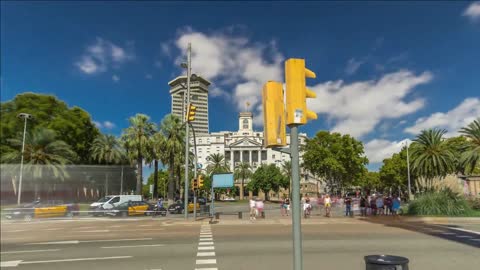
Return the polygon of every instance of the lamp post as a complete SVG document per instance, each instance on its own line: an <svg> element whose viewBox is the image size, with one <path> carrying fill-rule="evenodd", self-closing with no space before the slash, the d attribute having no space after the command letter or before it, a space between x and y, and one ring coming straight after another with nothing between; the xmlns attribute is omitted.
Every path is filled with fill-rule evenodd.
<svg viewBox="0 0 480 270"><path fill-rule="evenodd" d="M409 153L408 149L409 149L408 141L406 141L406 145L407 159L407 169L408 185L408 190L409 200L413 199L412 198L411 189L410 170Z"/></svg>
<svg viewBox="0 0 480 270"><path fill-rule="evenodd" d="M186 130L185 143L185 173L184 186L184 218L188 220L188 198L189 182L189 178L188 174L189 170L189 126L187 123L185 126ZM190 104L190 88L191 66L191 45L189 42L187 52L187 63L182 63L182 67L187 69L187 85L186 100L186 104L184 112L184 121L186 122L188 117L187 114L187 109Z"/></svg>
<svg viewBox="0 0 480 270"><path fill-rule="evenodd" d="M21 158L20 171L19 184L17 200L17 205L20 205L21 199L22 184L23 176L23 171L24 153L26 132L27 120L32 118L32 115L25 113L21 113L17 115L19 116L17 117L25 119L24 120L24 127L22 145Z"/></svg>

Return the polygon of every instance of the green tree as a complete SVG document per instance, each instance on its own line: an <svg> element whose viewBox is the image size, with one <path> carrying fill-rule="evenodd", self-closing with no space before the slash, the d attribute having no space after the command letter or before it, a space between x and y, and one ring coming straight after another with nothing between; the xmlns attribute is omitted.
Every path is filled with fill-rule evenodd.
<svg viewBox="0 0 480 270"><path fill-rule="evenodd" d="M251 181L247 185L247 189L254 191L262 190L265 194L266 198L264 199L269 200L269 195L268 195L270 191L278 192L281 187L288 185L288 179L282 173L278 167L273 164L268 165L263 165L261 166L253 173Z"/></svg>
<svg viewBox="0 0 480 270"><path fill-rule="evenodd" d="M99 163L109 165L118 164L122 162L124 158L124 152L121 146L119 141L116 137L112 135L108 135L100 134L94 141L91 148L91 157ZM105 181L105 195L108 195L109 176L110 174L108 167L107 169Z"/></svg>
<svg viewBox="0 0 480 270"><path fill-rule="evenodd" d="M155 129L155 125L149 121L150 117L146 115L142 114L137 114L129 119L130 125L126 130L125 128L122 138L124 142L125 147L129 149L128 153L131 160L135 160L137 165L137 175L136 194L141 195L142 190L143 162L145 158L148 154L148 149L150 146L150 137L154 135Z"/></svg>
<svg viewBox="0 0 480 270"><path fill-rule="evenodd" d="M69 108L66 103L56 98L55 96L32 93L18 94L13 100L0 103L0 112L2 120L0 127L0 154L8 151L7 140L14 138L21 138L23 131L23 122L16 116L20 113L28 113L32 115L33 119L28 121L28 130L32 130L36 128L46 128L56 131L56 140L61 140L68 144L75 153L77 157L74 163L87 164L91 162L90 155L90 149L92 143L99 133L99 131L93 123L89 114L81 108L77 107Z"/></svg>
<svg viewBox="0 0 480 270"><path fill-rule="evenodd" d="M291 194L292 178L292 165L290 160L286 161L284 161L281 166L282 166L281 171L285 178L288 179L288 193L290 198L291 198ZM303 164L303 167L305 167L305 164Z"/></svg>
<svg viewBox="0 0 480 270"><path fill-rule="evenodd" d="M454 172L455 168L454 163L455 158L452 149L443 137L447 130L432 129L424 130L419 134L411 145L411 150L410 152L412 164L412 171L419 177L426 181L422 188L429 190L433 188L433 180L436 178L443 178L448 174Z"/></svg>
<svg viewBox="0 0 480 270"><path fill-rule="evenodd" d="M208 174L211 174L229 172L229 169L226 163L226 161L223 155L217 153L213 153L208 156L207 159L209 163L206 169Z"/></svg>
<svg viewBox="0 0 480 270"><path fill-rule="evenodd" d="M462 128L460 132L467 138L466 146L465 150L461 156L460 161L461 166L464 168L465 173L471 173L476 170L480 170L480 118L478 118L475 120L466 127Z"/></svg>
<svg viewBox="0 0 480 270"><path fill-rule="evenodd" d="M454 159L453 160L454 171L452 172L459 173L465 173L465 168L463 164L461 159L462 155L468 148L468 142L465 136L458 136L457 137L453 137L446 139L446 143L452 151Z"/></svg>
<svg viewBox="0 0 480 270"><path fill-rule="evenodd" d="M244 180L252 176L252 172L250 164L245 162L241 162L235 167L234 176L237 179L241 179L240 194L240 200L243 200L244 198Z"/></svg>
<svg viewBox="0 0 480 270"><path fill-rule="evenodd" d="M395 153L389 158L383 160L383 164L379 171L380 183L376 186L372 187L381 189L385 188L392 189L396 189L400 188L402 192L407 191L408 187L408 177L407 156L406 147L403 147L399 153ZM413 174L411 174L411 181L415 178Z"/></svg>
<svg viewBox="0 0 480 270"><path fill-rule="evenodd" d="M164 135L160 132L156 132L151 138L151 145L150 150L151 152L149 156L151 158L146 162L151 163L153 159L154 166L153 179L154 190L153 197L156 198L158 197L158 175L159 161L166 165L168 157L165 153L166 145L166 141Z"/></svg>
<svg viewBox="0 0 480 270"><path fill-rule="evenodd" d="M63 180L70 177L64 165L71 164L77 158L76 154L68 144L56 138L56 133L52 130L40 127L35 129L30 133L27 133L25 139L24 166L23 171L25 175L30 174L34 180L39 179L43 182L52 177ZM14 165L8 168L14 171L19 171L22 154L22 139L8 139L7 141L10 151L1 156L1 163L9 163ZM35 193L37 193L39 181L35 181Z"/></svg>
<svg viewBox="0 0 480 270"><path fill-rule="evenodd" d="M170 204L173 202L175 194L176 189L175 180L175 167L178 156L183 154L184 150L185 130L181 120L177 115L169 114L162 119L161 126L160 130L165 138L164 155L168 165L169 171L168 198Z"/></svg>
<svg viewBox="0 0 480 270"><path fill-rule="evenodd" d="M157 197L161 197L166 198L167 194L168 178L168 172L164 170L159 170L157 173L157 186L155 191L155 177L154 173L150 174L147 180L147 184L143 186L143 195L148 197L151 195L150 192L150 185L154 185L154 195L156 190ZM155 194L153 197L156 198Z"/></svg>
<svg viewBox="0 0 480 270"><path fill-rule="evenodd" d="M327 131L320 131L311 139L307 139L306 145L301 148L304 151L303 158L305 168L315 175L322 177L326 180L327 184L332 190L336 187L340 190L347 187L353 183L356 179L360 179L366 171L366 165L368 161L364 154L364 148L362 143L349 135L342 135L338 133L331 133Z"/></svg>

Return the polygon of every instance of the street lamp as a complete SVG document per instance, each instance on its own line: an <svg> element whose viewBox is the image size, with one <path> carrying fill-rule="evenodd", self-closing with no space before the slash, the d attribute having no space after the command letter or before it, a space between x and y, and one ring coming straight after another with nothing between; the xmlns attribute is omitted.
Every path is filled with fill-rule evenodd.
<svg viewBox="0 0 480 270"><path fill-rule="evenodd" d="M22 144L21 161L20 170L19 185L17 201L17 205L20 205L21 199L22 184L23 174L24 151L25 146L26 128L28 119L32 119L33 118L32 115L25 113L21 113L16 117L23 118L24 120L24 124L23 139Z"/></svg>
<svg viewBox="0 0 480 270"><path fill-rule="evenodd" d="M407 159L407 169L408 185L408 190L409 200L413 199L412 198L411 189L410 170L409 153L408 150L409 148L408 141L405 141L406 145Z"/></svg>
<svg viewBox="0 0 480 270"><path fill-rule="evenodd" d="M189 178L188 174L189 172L189 164L188 166L189 160L189 126L187 122L187 113L184 109L184 120L186 124L185 126L186 130L185 143L185 170L184 177L185 175L184 188L184 207L187 208L188 204L188 200ZM191 45L189 42L187 52L187 63L181 63L181 67L187 69L187 85L186 100L186 104L185 108L189 108L187 107L190 106L190 90L191 68ZM184 211L184 218L188 220L188 211Z"/></svg>

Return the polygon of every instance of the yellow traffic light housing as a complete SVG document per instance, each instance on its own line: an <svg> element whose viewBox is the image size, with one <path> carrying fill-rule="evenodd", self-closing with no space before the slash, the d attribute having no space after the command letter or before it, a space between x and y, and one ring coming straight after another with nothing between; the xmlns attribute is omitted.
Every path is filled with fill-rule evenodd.
<svg viewBox="0 0 480 270"><path fill-rule="evenodd" d="M187 122L191 122L195 120L196 111L197 107L192 104L189 104L187 109L186 120Z"/></svg>
<svg viewBox="0 0 480 270"><path fill-rule="evenodd" d="M197 179L192 179L191 186L192 190L194 190L198 188L198 184Z"/></svg>
<svg viewBox="0 0 480 270"><path fill-rule="evenodd" d="M198 188L202 188L204 186L204 182L203 175L199 175L198 178Z"/></svg>
<svg viewBox="0 0 480 270"><path fill-rule="evenodd" d="M284 97L284 93L282 83L273 81L269 81L263 86L262 97L263 102L264 124L264 147L284 146L287 145L286 140L285 112Z"/></svg>
<svg viewBox="0 0 480 270"><path fill-rule="evenodd" d="M306 102L306 98L315 98L317 95L306 87L306 78L316 78L315 73L305 67L305 59L300 59L290 58L285 63L286 98L286 121L287 125L296 124L306 124L308 119L317 119L317 116L314 112L307 110Z"/></svg>

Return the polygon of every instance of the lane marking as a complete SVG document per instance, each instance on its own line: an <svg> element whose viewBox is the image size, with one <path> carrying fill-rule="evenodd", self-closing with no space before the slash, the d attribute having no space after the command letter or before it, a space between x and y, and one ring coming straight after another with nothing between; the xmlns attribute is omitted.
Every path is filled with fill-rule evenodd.
<svg viewBox="0 0 480 270"><path fill-rule="evenodd" d="M195 268L195 270L218 270L218 268Z"/></svg>
<svg viewBox="0 0 480 270"><path fill-rule="evenodd" d="M28 230L12 230L10 231L1 231L1 233L14 233L19 232L30 231Z"/></svg>
<svg viewBox="0 0 480 270"><path fill-rule="evenodd" d="M58 251L61 249L45 249L41 250L33 250L17 251L5 251L0 252L2 254L10 254L27 253L44 252L49 252Z"/></svg>
<svg viewBox="0 0 480 270"><path fill-rule="evenodd" d="M152 225L145 224L143 225L138 225L141 227L149 227L156 226L152 224Z"/></svg>
<svg viewBox="0 0 480 270"><path fill-rule="evenodd" d="M110 232L110 230L89 230L87 231L76 231L74 232L87 233L99 233Z"/></svg>
<svg viewBox="0 0 480 270"><path fill-rule="evenodd" d="M199 244L200 246L207 245L214 245L214 242L200 242Z"/></svg>
<svg viewBox="0 0 480 270"><path fill-rule="evenodd" d="M114 256L110 257L94 257L86 258L66 259L53 260L37 261L22 261L21 264L36 264L47 263L64 262L83 261L102 260L122 259L132 258L134 256Z"/></svg>
<svg viewBox="0 0 480 270"><path fill-rule="evenodd" d="M155 247L166 246L162 244L153 244L151 245L136 245L120 246L114 246L100 247L106 249L123 248L141 247Z"/></svg>
<svg viewBox="0 0 480 270"><path fill-rule="evenodd" d="M199 245L198 250L214 250L215 249L214 246L200 246Z"/></svg>
<svg viewBox="0 0 480 270"><path fill-rule="evenodd" d="M471 236L461 235L457 235L456 237L461 238L474 238Z"/></svg>
<svg viewBox="0 0 480 270"><path fill-rule="evenodd" d="M213 241L213 238L209 237L210 238L201 238L198 240L203 241Z"/></svg>
<svg viewBox="0 0 480 270"><path fill-rule="evenodd" d="M62 241L46 242L32 243L28 243L24 245L47 245L64 244L79 244L80 241L76 240L73 240L69 241Z"/></svg>
<svg viewBox="0 0 480 270"><path fill-rule="evenodd" d="M456 235L456 233L447 232L443 232L440 234L447 235Z"/></svg>
<svg viewBox="0 0 480 270"><path fill-rule="evenodd" d="M16 267L23 261L19 260L15 260L17 261L1 261L0 263L0 267Z"/></svg>
<svg viewBox="0 0 480 270"><path fill-rule="evenodd" d="M201 260L196 260L196 264L216 264L216 259L199 259Z"/></svg>
<svg viewBox="0 0 480 270"><path fill-rule="evenodd" d="M154 238L134 238L132 239L116 239L96 240L86 240L78 241L80 240L63 241L47 242L31 243L23 244L26 245L43 245L62 244L73 244L86 243L105 242L110 242L129 241L142 241L151 240Z"/></svg>
<svg viewBox="0 0 480 270"><path fill-rule="evenodd" d="M480 241L480 239L470 239L468 240L475 241Z"/></svg>
<svg viewBox="0 0 480 270"><path fill-rule="evenodd" d="M210 235L213 233L209 232L201 232L200 235Z"/></svg>
<svg viewBox="0 0 480 270"><path fill-rule="evenodd" d="M197 255L197 257L202 257L215 256L215 252L198 252Z"/></svg>
<svg viewBox="0 0 480 270"><path fill-rule="evenodd" d="M480 232L474 231L473 230L469 230L461 228L450 227L446 226L448 227L443 227L446 228L459 231L470 233L478 235L480 235Z"/></svg>

